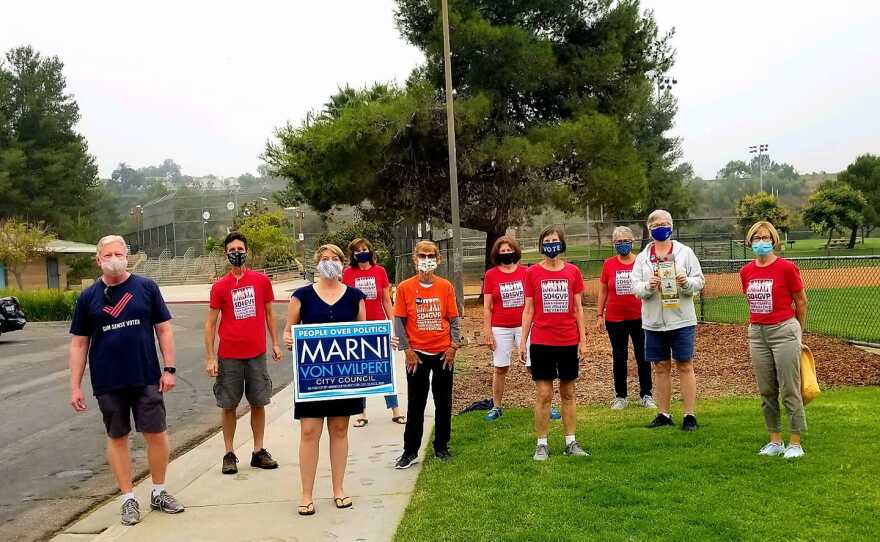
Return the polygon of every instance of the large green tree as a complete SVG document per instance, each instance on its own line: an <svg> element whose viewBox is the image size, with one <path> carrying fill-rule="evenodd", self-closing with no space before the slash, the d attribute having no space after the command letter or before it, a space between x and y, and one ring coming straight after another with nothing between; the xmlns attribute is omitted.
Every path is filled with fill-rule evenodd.
<svg viewBox="0 0 880 542"><path fill-rule="evenodd" d="M652 78L672 65L668 36L659 36L651 12L641 13L638 1L536 0L505 1L455 0L450 2L452 61L462 226L486 232L487 249L510 225L523 224L549 204L560 201L574 209L601 204L612 210L630 209L645 196L649 159L657 163L657 171L671 169L660 158L669 154L661 145L650 145L650 124L656 114ZM440 0L398 0L397 24L406 39L424 52L427 63L415 70L403 88L383 84L363 89L342 88L321 110L308 116L302 124L277 130L275 141L268 143L265 158L275 171L291 181L282 201L288 205L304 201L322 213L341 203L359 206L367 219L450 219Z"/></svg>
<svg viewBox="0 0 880 542"><path fill-rule="evenodd" d="M880 155L866 154L860 156L842 172L838 175L837 179L860 191L868 202L864 212L863 232L865 236L869 235L876 227L880 226ZM850 248L854 246L858 228L851 229Z"/></svg>
<svg viewBox="0 0 880 542"><path fill-rule="evenodd" d="M737 205L736 212L738 226L743 234L757 221L767 221L774 225L777 229L784 232L789 230L789 211L781 205L776 197L765 192L747 195L742 198Z"/></svg>
<svg viewBox="0 0 880 542"><path fill-rule="evenodd" d="M810 196L809 203L803 210L803 218L805 223L818 233L822 234L827 233L829 242L836 231L857 228L864 222L864 213L867 206L867 202L863 195L857 190L845 183L837 181L823 183L819 190Z"/></svg>
<svg viewBox="0 0 880 542"><path fill-rule="evenodd" d="M81 214L93 212L98 182L94 159L88 152L86 139L74 129L80 117L76 101L67 91L62 62L56 57L43 57L30 46L11 49L0 62L0 195L0 217L21 217L30 222L42 222L63 234Z"/></svg>

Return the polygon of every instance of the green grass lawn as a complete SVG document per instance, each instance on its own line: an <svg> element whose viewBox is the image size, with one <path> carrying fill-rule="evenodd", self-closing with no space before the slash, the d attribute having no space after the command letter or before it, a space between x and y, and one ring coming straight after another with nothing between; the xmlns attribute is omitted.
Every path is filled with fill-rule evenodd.
<svg viewBox="0 0 880 542"><path fill-rule="evenodd" d="M825 246L828 239L809 239L797 240L791 248L786 248L785 255L790 257L799 256L822 256L829 255L833 256L852 255L880 255L880 237L864 239L864 243L857 243L854 249L833 249L826 251Z"/></svg>
<svg viewBox="0 0 880 542"><path fill-rule="evenodd" d="M581 540L612 541L741 541L802 540L867 541L880 539L880 467L880 425L875 422L880 405L880 387L827 391L806 410L811 432L804 439L807 455L798 461L760 457L755 454L766 441L758 398L727 398L699 403L700 430L687 434L677 428L645 429L651 413L633 406L622 412L600 407L580 407L578 439L593 453L591 458L570 458L562 456L563 438L559 421L551 424L549 461L540 464L531 459L534 446L531 411L520 409L507 411L499 421L486 423L478 411L453 418L452 459L448 464L427 458L415 492L397 532L395 541L471 541L492 540L543 541Z"/></svg>
<svg viewBox="0 0 880 542"><path fill-rule="evenodd" d="M880 287L854 287L848 288L808 289L807 331L857 340L880 342ZM745 323L748 318L748 309L745 296L740 295L705 299L704 316L705 321L731 323Z"/></svg>

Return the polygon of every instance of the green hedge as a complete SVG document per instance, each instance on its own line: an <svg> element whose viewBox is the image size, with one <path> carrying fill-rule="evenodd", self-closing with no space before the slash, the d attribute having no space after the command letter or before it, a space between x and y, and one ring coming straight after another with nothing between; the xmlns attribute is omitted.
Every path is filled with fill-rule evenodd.
<svg viewBox="0 0 880 542"><path fill-rule="evenodd" d="M79 291L64 291L56 289L47 289L31 291L19 291L11 289L0 289L0 297L15 296L19 301L26 318L30 322L71 320L73 314L76 301L79 295Z"/></svg>

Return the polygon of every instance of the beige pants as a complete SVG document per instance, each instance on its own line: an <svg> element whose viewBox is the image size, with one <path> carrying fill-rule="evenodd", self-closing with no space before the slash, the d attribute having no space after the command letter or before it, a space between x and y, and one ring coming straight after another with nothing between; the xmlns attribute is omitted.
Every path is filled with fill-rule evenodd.
<svg viewBox="0 0 880 542"><path fill-rule="evenodd" d="M748 330L752 365L759 391L762 397L762 409L768 432L781 432L781 421L779 403L780 391L788 418L790 432L799 434L807 430L801 390L800 359L802 331L798 321L793 318L780 323L771 325L759 324L750 324Z"/></svg>

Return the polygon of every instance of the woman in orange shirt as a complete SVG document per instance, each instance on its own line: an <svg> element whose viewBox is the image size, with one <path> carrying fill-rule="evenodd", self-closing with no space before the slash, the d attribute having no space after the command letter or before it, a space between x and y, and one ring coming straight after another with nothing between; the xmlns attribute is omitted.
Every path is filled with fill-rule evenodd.
<svg viewBox="0 0 880 542"><path fill-rule="evenodd" d="M450 282L433 274L440 259L440 253L436 244L430 241L419 241L413 251L413 259L419 273L398 285L394 310L396 334L399 340L399 349L406 351L408 401L403 453L394 465L398 469L406 469L416 462L424 428L424 415L429 389L433 387L435 417L434 456L443 461L451 457L448 446L451 435L451 420L454 359L460 344L460 318L454 288Z"/></svg>

